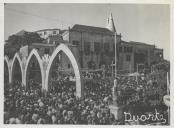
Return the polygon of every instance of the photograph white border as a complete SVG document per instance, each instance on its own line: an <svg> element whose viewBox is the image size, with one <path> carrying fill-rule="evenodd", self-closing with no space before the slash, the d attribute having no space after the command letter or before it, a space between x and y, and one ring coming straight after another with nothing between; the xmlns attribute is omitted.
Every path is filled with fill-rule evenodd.
<svg viewBox="0 0 174 128"><path fill-rule="evenodd" d="M2 74L0 78L0 103L0 127L8 127L12 128L23 127L27 128L42 127L61 127L59 128L68 127L74 128L78 127L82 128L87 127L107 127L109 128L116 127L120 128L121 127L125 128L130 127L134 128L147 127L153 127L151 126L146 126L140 125L134 126L136 125L131 126L125 125L120 126L120 125L95 125L7 125L3 124L3 110L4 92L3 88L4 82L4 67L3 61L4 59L4 3L111 3L130 4L169 4L170 6L170 51L170 68L171 72L170 76L171 80L170 87L170 97L171 101L170 106L171 104L170 115L170 126L153 126L156 127L174 127L174 82L174 57L174 1L172 0L82 0L37 0L0 0L0 43L1 41L0 46L1 50L0 51L0 71L2 71Z"/></svg>

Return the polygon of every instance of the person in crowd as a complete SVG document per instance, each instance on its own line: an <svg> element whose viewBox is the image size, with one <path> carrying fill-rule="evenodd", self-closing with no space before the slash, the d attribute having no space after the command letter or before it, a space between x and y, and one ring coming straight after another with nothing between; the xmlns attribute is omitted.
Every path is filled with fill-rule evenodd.
<svg viewBox="0 0 174 128"><path fill-rule="evenodd" d="M75 92L76 91L74 78L75 76L71 74L65 75L62 77L57 78L55 77L50 79L48 92L43 92L41 89L41 84L34 81L35 80L30 80L27 88L23 87L19 81L13 84L4 90L4 123L7 124L78 124L101 125L112 125L119 124L119 121L115 119L114 115L110 112L109 105L112 104L112 92L113 82L109 78L103 77L102 73L99 72L95 73L86 72L81 75L85 78L89 78L94 80L85 81L84 86L84 95L83 99L76 97ZM118 103L124 105L135 103L135 100L140 100L145 90L142 90L143 87L148 87L156 86L155 82L144 80L139 79L138 82L134 79L129 78L125 77L118 77L118 88L117 92L119 97L118 98ZM131 98L133 94L137 96L136 99Z"/></svg>

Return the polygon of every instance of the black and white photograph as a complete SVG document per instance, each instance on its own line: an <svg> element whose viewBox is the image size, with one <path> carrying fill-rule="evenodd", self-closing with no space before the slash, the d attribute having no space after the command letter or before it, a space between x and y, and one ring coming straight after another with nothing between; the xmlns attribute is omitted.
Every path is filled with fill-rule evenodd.
<svg viewBox="0 0 174 128"><path fill-rule="evenodd" d="M19 124L26 125L34 124L38 126L47 124L58 125L125 125L170 126L171 124L170 84L171 78L170 53L171 47L170 32L170 19L171 9L170 4L122 3L48 3L3 3L4 9L4 38L3 42L4 52L3 56L4 60L2 67L4 64L3 85L3 125Z"/></svg>

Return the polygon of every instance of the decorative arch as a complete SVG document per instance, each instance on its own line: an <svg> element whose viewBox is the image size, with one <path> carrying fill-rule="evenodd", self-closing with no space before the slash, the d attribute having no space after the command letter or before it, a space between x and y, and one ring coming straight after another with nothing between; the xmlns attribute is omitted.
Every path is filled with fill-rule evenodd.
<svg viewBox="0 0 174 128"><path fill-rule="evenodd" d="M17 59L17 60L19 63L21 71L21 78L22 76L21 80L22 80L21 82L23 82L23 69L22 65L22 61L18 53L17 52L13 58L11 65L11 82L13 78L13 73L14 63L16 59Z"/></svg>
<svg viewBox="0 0 174 128"><path fill-rule="evenodd" d="M7 64L9 77L8 80L9 78L9 83L11 83L11 73L9 60L7 55L6 57L5 55L4 60L5 61L4 66L5 69L5 63Z"/></svg>
<svg viewBox="0 0 174 128"><path fill-rule="evenodd" d="M44 70L41 58L36 49L33 49L30 53L27 59L24 72L24 86L28 85L27 84L27 71L29 63L30 62L32 57L35 56L39 64L41 72L41 77L42 87L43 89L44 83Z"/></svg>
<svg viewBox="0 0 174 128"><path fill-rule="evenodd" d="M47 67L45 81L45 89L48 90L48 86L49 78L50 70L53 62L55 58L60 51L62 51L66 54L70 61L74 70L76 79L76 96L81 97L82 95L82 88L81 79L79 67L77 62L73 54L69 48L64 44L60 44L54 51L51 57L50 56L50 60Z"/></svg>

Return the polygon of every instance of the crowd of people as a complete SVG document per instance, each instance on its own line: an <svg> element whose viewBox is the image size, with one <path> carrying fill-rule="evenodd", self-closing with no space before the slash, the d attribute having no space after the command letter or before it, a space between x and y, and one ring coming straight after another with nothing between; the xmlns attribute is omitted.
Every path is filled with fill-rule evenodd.
<svg viewBox="0 0 174 128"><path fill-rule="evenodd" d="M4 123L7 124L88 124L95 125L93 124L101 125L105 125L124 124L124 120L116 120L115 115L110 112L109 105L113 103L112 95L113 79L107 78L101 72L95 73L83 73L83 78L91 78L91 80L84 80L84 94L83 98L76 97L76 92L75 81L73 81L74 75L65 75L62 77L56 78L52 78L49 83L49 91L45 92L41 89L41 85L32 80L28 82L29 87L25 88L20 82L16 82L9 86L4 91ZM117 101L119 105L126 105L125 110L129 111L130 106L133 105L133 109L137 103L149 103L150 101L145 94L156 87L157 83L154 81L157 79L152 80L139 78L137 81L135 78L125 77L117 77ZM136 112L143 110L144 104L141 104L141 110L136 107ZM148 96L152 99L152 94Z"/></svg>
<svg viewBox="0 0 174 128"><path fill-rule="evenodd" d="M38 85L37 87L31 86L27 89L21 86L20 83L11 85L9 89L5 90L4 113L4 123L7 124L104 124L118 124L118 121L116 121L114 115L110 113L109 104L109 99L106 99L107 94L109 94L109 90L110 89L105 85L107 84L99 83L96 88L95 86L85 86L85 90L86 92L83 98L79 98L75 96L75 82L69 80L65 78L57 81L52 81L48 92L42 92ZM103 87L105 86L108 90L105 90ZM34 85L34 82L31 83Z"/></svg>

